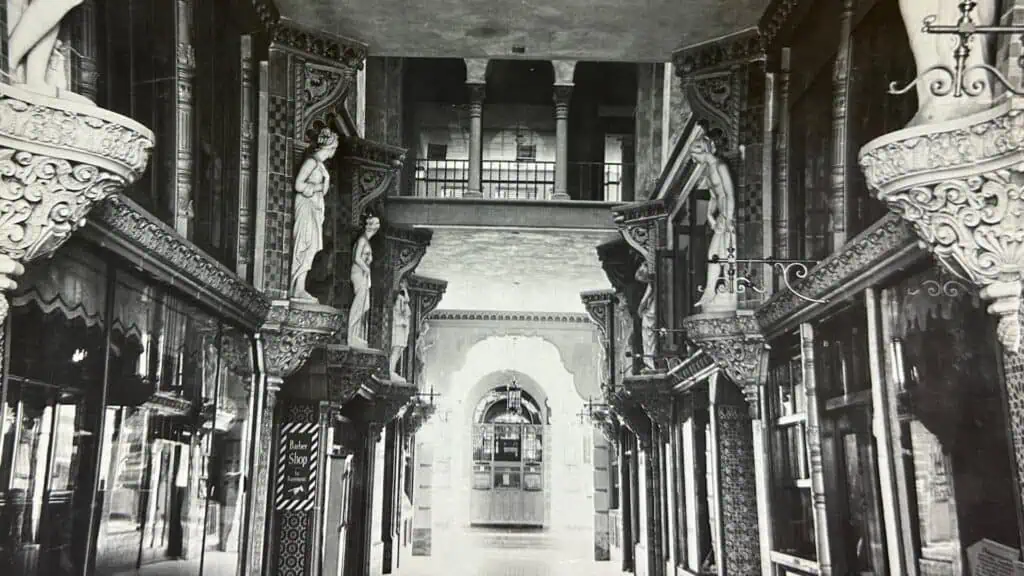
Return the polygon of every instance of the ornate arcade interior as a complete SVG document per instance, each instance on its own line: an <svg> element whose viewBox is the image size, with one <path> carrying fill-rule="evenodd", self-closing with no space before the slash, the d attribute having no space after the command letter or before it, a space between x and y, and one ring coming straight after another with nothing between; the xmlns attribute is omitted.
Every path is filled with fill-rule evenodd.
<svg viewBox="0 0 1024 576"><path fill-rule="evenodd" d="M0 0L0 435L0 574L20 576L519 576L632 574L636 576L980 576L1024 573L1024 355L1021 338L1024 261L1024 0L685 0L673 3L458 0Z"/></svg>

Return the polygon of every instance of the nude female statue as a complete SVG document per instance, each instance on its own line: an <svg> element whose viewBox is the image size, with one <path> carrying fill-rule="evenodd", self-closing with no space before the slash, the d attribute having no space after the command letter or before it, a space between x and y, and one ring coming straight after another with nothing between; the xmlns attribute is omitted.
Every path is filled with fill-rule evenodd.
<svg viewBox="0 0 1024 576"><path fill-rule="evenodd" d="M638 313L641 319L641 329L642 351L644 368L649 371L655 369L655 359L657 336L655 328L656 316L656 300L653 280L646 260L637 270L635 274L636 280L647 285L645 292L638 307Z"/></svg>
<svg viewBox="0 0 1024 576"><path fill-rule="evenodd" d="M367 348L371 279L371 266L373 259L373 252L369 241L380 230L380 220L375 216L369 215L365 217L363 231L356 243L352 256L352 264L350 277L354 291L354 297L350 309L347 340L350 347Z"/></svg>
<svg viewBox="0 0 1024 576"><path fill-rule="evenodd" d="M317 301L305 288L307 275L312 267L314 258L323 248L323 227L325 215L324 199L330 183L330 173L324 162L335 155L338 145L338 136L328 128L324 128L320 133L315 151L303 163L295 180L294 186L296 191L293 229L291 282L290 287L291 297L296 299Z"/></svg>
<svg viewBox="0 0 1024 576"><path fill-rule="evenodd" d="M942 34L928 33L923 30L925 19L935 15L934 25L956 25L960 17L959 3L952 0L899 0L899 6L908 35L919 79L916 88L918 99L918 111L910 122L909 126L941 122L970 115L991 107L993 103L992 85L986 72L975 68L980 65L989 63L989 50L984 36L974 36L970 42L970 53L965 64L967 70L965 82L967 86L980 82L978 95L965 94L956 98L952 93L942 96L934 95L931 90L933 83L949 77L933 69L940 65L952 72L956 66L954 51L958 42L956 34ZM997 8L997 0L979 0L971 15L975 25L991 25L995 23Z"/></svg>
<svg viewBox="0 0 1024 576"><path fill-rule="evenodd" d="M403 279L400 284L400 288L393 308L392 329L391 352L390 359L392 379L403 379L400 375L398 369L400 361L407 347L410 332L411 308L407 282Z"/></svg>
<svg viewBox="0 0 1024 576"><path fill-rule="evenodd" d="M705 166L705 174L712 194L707 207L707 224L714 232L708 248L708 263L706 284L701 298L695 305L706 309L709 305L726 297L735 297L730 287L724 294L718 294L717 285L722 276L724 261L734 256L736 235L735 226L735 199L733 182L727 165L715 156L716 146L705 134L695 142L691 151L692 158ZM722 264L712 263L716 256Z"/></svg>
<svg viewBox="0 0 1024 576"><path fill-rule="evenodd" d="M83 0L29 0L8 38L8 50L9 74L15 78L23 78L23 85L32 91L77 101L90 102L84 97L62 89L47 80L51 57L57 44L61 21L71 10L81 4Z"/></svg>

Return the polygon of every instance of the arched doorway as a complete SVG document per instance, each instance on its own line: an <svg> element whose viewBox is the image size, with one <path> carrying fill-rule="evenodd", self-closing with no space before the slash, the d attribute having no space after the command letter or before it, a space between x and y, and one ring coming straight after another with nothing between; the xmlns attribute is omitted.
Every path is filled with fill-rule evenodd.
<svg viewBox="0 0 1024 576"><path fill-rule="evenodd" d="M472 457L473 477L470 495L471 526L491 525L544 527L546 518L544 441L547 436L547 413L543 405L521 386L514 372L509 382L489 389L477 402L473 412L472 435Z"/></svg>

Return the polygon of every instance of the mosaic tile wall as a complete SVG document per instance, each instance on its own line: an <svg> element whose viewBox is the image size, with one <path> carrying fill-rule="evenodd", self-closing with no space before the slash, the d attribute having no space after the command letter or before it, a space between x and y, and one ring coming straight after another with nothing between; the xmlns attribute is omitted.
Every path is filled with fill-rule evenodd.
<svg viewBox="0 0 1024 576"><path fill-rule="evenodd" d="M725 541L724 546L725 574L734 575L757 574L760 570L760 557L758 523L752 432L752 427L745 404L741 398L733 398L729 403L716 405L720 475L719 491L721 500L720 521L724 524Z"/></svg>
<svg viewBox="0 0 1024 576"><path fill-rule="evenodd" d="M737 236L738 255L745 258L759 258L764 256L763 239L764 216L763 211L763 171L765 88L764 62L757 62L744 67L743 98L740 105L739 143L743 148L743 154L739 161L740 166L736 200ZM762 294L749 290L739 295L741 308L756 308L762 299ZM763 287L765 283L762 269L756 269L755 285Z"/></svg>
<svg viewBox="0 0 1024 576"><path fill-rule="evenodd" d="M1018 502L1024 501L1024 352L1010 352L1003 348L1003 358L1006 395L1009 410L1008 419L1011 423L1010 430L1010 439L1011 449L1013 453L1017 484L1016 488L1019 496ZM1020 313L1024 315L1024 305L1022 303Z"/></svg>
<svg viewBox="0 0 1024 576"><path fill-rule="evenodd" d="M264 292L273 299L282 299L288 297L291 251L291 232L293 216L293 189L292 182L297 168L294 164L294 125L296 101L293 86L293 68L299 65L294 56L280 50L272 49L269 55L269 66L268 157L267 161L268 181L265 239L263 259L264 275Z"/></svg>

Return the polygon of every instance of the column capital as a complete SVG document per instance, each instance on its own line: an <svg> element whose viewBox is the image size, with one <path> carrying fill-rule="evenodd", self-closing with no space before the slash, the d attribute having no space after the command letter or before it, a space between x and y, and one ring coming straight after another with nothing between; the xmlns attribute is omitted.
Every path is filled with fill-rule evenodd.
<svg viewBox="0 0 1024 576"><path fill-rule="evenodd" d="M552 65L555 77L555 85L565 85L572 86L574 79L574 73L577 62L573 60L553 60Z"/></svg>
<svg viewBox="0 0 1024 576"><path fill-rule="evenodd" d="M474 117L482 117L482 108L486 93L486 83L468 82L466 84L468 92L470 105L469 103L470 116Z"/></svg>
<svg viewBox="0 0 1024 576"><path fill-rule="evenodd" d="M556 119L560 120L564 120L568 118L569 106L574 85L570 84L556 84L553 88L553 99L555 106L555 111Z"/></svg>
<svg viewBox="0 0 1024 576"><path fill-rule="evenodd" d="M486 84L486 73L489 63L489 59L474 59L470 58L464 60L466 68L466 84Z"/></svg>

